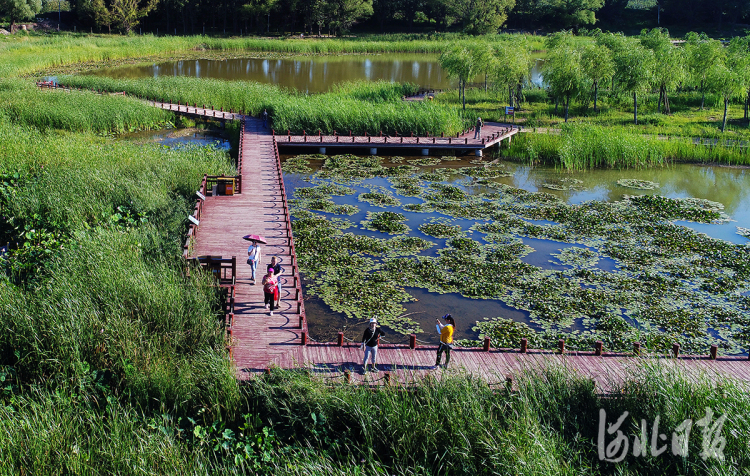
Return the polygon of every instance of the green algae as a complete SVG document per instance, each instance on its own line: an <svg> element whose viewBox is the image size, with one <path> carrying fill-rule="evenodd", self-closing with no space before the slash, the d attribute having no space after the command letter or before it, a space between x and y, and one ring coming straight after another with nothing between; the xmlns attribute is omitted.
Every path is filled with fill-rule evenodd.
<svg viewBox="0 0 750 476"><path fill-rule="evenodd" d="M409 232L410 228L405 224L406 218L403 214L387 211L385 212L367 212L367 219L361 222L362 227L365 229L391 234L404 234Z"/></svg>
<svg viewBox="0 0 750 476"><path fill-rule="evenodd" d="M618 185L628 188L643 190L654 190L660 187L660 184L655 182L643 180L631 179L619 179L617 182Z"/></svg>

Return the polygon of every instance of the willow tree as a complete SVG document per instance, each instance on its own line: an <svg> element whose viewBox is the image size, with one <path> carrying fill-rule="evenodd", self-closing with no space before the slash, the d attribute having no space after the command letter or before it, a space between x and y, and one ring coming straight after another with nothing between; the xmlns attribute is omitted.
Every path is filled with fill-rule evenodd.
<svg viewBox="0 0 750 476"><path fill-rule="evenodd" d="M583 75L591 84L591 86L594 90L594 112L597 112L598 91L601 83L607 81L611 80L614 75L615 70L611 52L608 48L602 45L589 43L581 46L579 49L581 56L581 66Z"/></svg>
<svg viewBox="0 0 750 476"><path fill-rule="evenodd" d="M496 86L508 91L509 105L512 107L520 105L522 89L524 82L529 78L532 62L528 49L524 45L513 43L504 42L494 45L495 62L496 66L493 71L492 79Z"/></svg>
<svg viewBox="0 0 750 476"><path fill-rule="evenodd" d="M462 100L463 108L464 112L466 103L465 94L466 83L475 76L479 71L475 56L471 47L465 44L457 43L449 46L440 56L439 59L440 66L446 71L450 77L456 77L459 81L459 93Z"/></svg>
<svg viewBox="0 0 750 476"><path fill-rule="evenodd" d="M662 112L662 103L665 115L671 113L668 95L669 91L677 87L687 77L686 64L684 50L674 46L666 30L658 28L650 31L642 30L640 37L641 44L652 51L654 55L653 77L654 85L659 88L658 112Z"/></svg>
<svg viewBox="0 0 750 476"><path fill-rule="evenodd" d="M686 35L686 39L685 48L687 56L687 63L691 77L696 85L699 85L702 97L700 110L703 110L705 102L705 87L708 74L712 67L721 56L722 52L722 46L720 42L709 38L704 34L699 35L692 32Z"/></svg>
<svg viewBox="0 0 750 476"><path fill-rule="evenodd" d="M735 97L739 97L743 94L748 83L747 75L748 69L748 60L746 55L734 55L724 52L708 71L706 77L708 88L721 96L724 104L724 110L721 131L723 133L726 127L729 102Z"/></svg>
<svg viewBox="0 0 750 476"><path fill-rule="evenodd" d="M652 51L646 48L636 39L627 39L614 55L615 71L615 81L620 89L627 93L631 93L633 98L634 108L634 123L638 125L638 95L639 93L648 91L653 83L654 55Z"/></svg>
<svg viewBox="0 0 750 476"><path fill-rule="evenodd" d="M583 71L581 63L581 56L578 49L568 42L560 42L554 48L550 50L546 61L543 68L543 74L545 81L549 84L552 94L557 98L562 98L563 100L565 122L568 122L569 112L569 108L571 99L579 94L583 80Z"/></svg>

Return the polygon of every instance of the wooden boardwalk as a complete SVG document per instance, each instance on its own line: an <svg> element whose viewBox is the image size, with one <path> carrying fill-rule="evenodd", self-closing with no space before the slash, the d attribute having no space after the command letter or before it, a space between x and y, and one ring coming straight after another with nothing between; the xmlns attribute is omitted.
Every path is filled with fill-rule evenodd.
<svg viewBox="0 0 750 476"><path fill-rule="evenodd" d="M389 151L396 149L420 149L429 151L431 149L444 149L466 151L479 151L494 146L520 132L520 127L506 124L488 122L481 128L479 137L475 138L475 132L471 130L465 131L455 137L441 137L387 136L382 135L374 136L331 135L314 134L310 135L275 134L276 140L279 146L290 147L347 148L367 148L379 150L385 149Z"/></svg>
<svg viewBox="0 0 750 476"><path fill-rule="evenodd" d="M230 329L232 356L236 365L239 378L244 379L271 368L306 368L315 374L334 382L347 381L376 385L388 383L408 384L427 375L440 376L457 372L469 373L484 378L491 384L503 384L515 375L552 364L559 364L594 380L600 392L611 392L629 372L638 373L646 359L692 371L703 371L718 380L730 377L750 384L750 361L745 357L719 357L714 361L708 357L682 356L678 358L644 357L622 354L567 351L563 354L551 351L530 350L524 353L510 349L457 349L453 351L450 369L434 370L436 346L381 345L378 358L379 372L362 374L362 352L356 343L317 343L309 339L304 314L300 285L295 277L296 263L283 181L280 177L277 140L260 120L247 116L244 127L241 150L242 194L231 196L207 197L203 205L200 223L193 248L193 255L237 256L237 269L234 314ZM269 241L262 249L264 263L258 270L258 281L272 254L281 257L284 268L280 309L272 316L264 309L262 286L252 284L250 268L245 264L247 244L241 237L249 233L262 235ZM205 113L212 118L212 110Z"/></svg>

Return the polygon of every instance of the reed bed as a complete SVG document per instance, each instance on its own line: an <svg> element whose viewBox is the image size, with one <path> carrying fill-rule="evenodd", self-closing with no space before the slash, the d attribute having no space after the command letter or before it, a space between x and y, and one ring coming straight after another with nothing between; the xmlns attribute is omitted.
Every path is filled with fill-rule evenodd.
<svg viewBox="0 0 750 476"><path fill-rule="evenodd" d="M746 446L750 431L748 391L726 380L719 386L703 375L688 375L669 365L645 361L637 373L628 374L615 395L599 395L589 380L570 368L550 366L544 369L528 369L514 380L513 388L486 385L484 381L449 371L440 378L413 382L411 388L398 386L374 388L334 384L302 372L276 371L270 376L255 379L240 388L243 416L210 421L179 419L168 410L159 414L141 413L113 399L96 404L100 390L90 387L57 389L34 387L0 408L0 450L7 474L24 472L38 474L113 472L120 474L201 474L212 472L286 475L375 474L420 475L447 474L462 475L536 474L540 475L611 474L739 474L750 467ZM620 430L629 441L629 451L622 462L615 464L600 460L597 447L601 409L610 425L628 411ZM722 458L702 457L705 434L696 423L711 409L713 422L727 416L717 435L725 439ZM633 439L640 436L640 420L646 420L648 438L658 416L658 431L668 438L655 446L668 448L658 456L632 456ZM685 457L673 454L671 434L686 418L693 422ZM607 445L619 435L604 435Z"/></svg>
<svg viewBox="0 0 750 476"><path fill-rule="evenodd" d="M557 166L572 170L584 170L592 168L640 168L666 165L669 161L710 163L721 163L733 165L750 165L750 156L746 147L720 144L715 146L697 145L688 140L673 139L669 140L624 131L620 129L583 124L573 124L564 127L560 134L523 134L512 143L510 147L502 150L502 155L531 162Z"/></svg>
<svg viewBox="0 0 750 476"><path fill-rule="evenodd" d="M99 95L92 92L75 91L71 94L63 94L45 89L41 90L31 83L20 80L1 80L0 85L0 115L4 115L15 123L33 126L40 130L61 129L76 132L113 133L160 128L175 120L172 113L151 107L136 99L120 96Z"/></svg>
<svg viewBox="0 0 750 476"><path fill-rule="evenodd" d="M280 133L317 134L318 130L325 134L349 134L376 134L402 135L455 134L464 130L475 119L472 114L463 115L458 107L435 104L428 102L401 102L401 96L416 89L411 85L393 85L385 82L373 83L361 82L344 84L332 92L318 95L307 95L285 90L274 86L242 81L227 81L181 77L172 77L126 80L89 76L66 76L59 79L62 84L80 88L110 91L124 91L132 95L161 101L210 107L217 109L232 110L255 116L267 109L271 118L271 127Z"/></svg>
<svg viewBox="0 0 750 476"><path fill-rule="evenodd" d="M170 150L156 146L137 146L89 135L62 133L40 133L35 128L16 126L0 120L0 173L4 178L0 200L3 218L0 228L0 240L11 243L11 252L0 261L4 276L0 285L0 367L10 364L23 384L46 381L82 382L97 374L116 393L144 408L159 407L174 408L186 400L204 403L211 412L236 393L234 374L224 354L224 335L219 323L217 292L197 275L186 281L180 260L188 213L193 207L194 192L203 174L232 173L225 151L193 148Z"/></svg>

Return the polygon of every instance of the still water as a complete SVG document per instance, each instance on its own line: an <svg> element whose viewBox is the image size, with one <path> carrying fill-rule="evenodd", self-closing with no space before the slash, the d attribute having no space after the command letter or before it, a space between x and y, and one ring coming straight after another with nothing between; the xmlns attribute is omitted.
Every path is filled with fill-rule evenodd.
<svg viewBox="0 0 750 476"><path fill-rule="evenodd" d="M694 197L720 202L732 221L721 224L678 223L715 238L746 245L750 240L736 233L738 227L750 227L750 169L679 164L663 168L640 170L598 170L570 173L546 167L531 167L507 161L505 166L514 176L496 179L505 184L531 191L542 191L556 195L572 205L590 200L617 201L628 195L656 194L674 198ZM417 301L404 304L406 310L425 332L417 336L421 341L437 343L437 336L434 330L435 318L447 313L459 316L464 325L457 328L456 338L477 339L477 333L472 328L474 322L487 318L501 317L530 324L528 313L507 305L501 300L470 299L457 294L436 294L417 288L406 288ZM400 196L385 179L375 178L351 187L356 190L355 195L331 197L335 204L354 204L361 210L356 214L345 218L355 223L365 219L367 213L388 210L404 214L408 218L407 225L413 230L408 234L434 241L438 245L422 253L426 255L435 255L438 249L445 246L446 240L427 236L418 230L418 226L430 217L439 215L406 212L397 207L380 208L357 200L358 195L369 190L368 186L385 187L405 204L421 202L420 198ZM334 341L336 333L343 330L348 338L356 338L364 331L366 324L348 318L341 313L334 312L319 299L308 297L305 303L311 337L320 341ZM523 237L523 242L535 251L521 259L529 264L546 269L560 269L565 267L556 263L553 255L566 248L584 246L561 242ZM295 188L312 186L309 175L285 174L288 198L292 198ZM565 178L573 178L581 181L579 191L560 191L546 188L545 184ZM619 179L648 180L660 184L655 190L636 190L617 185ZM435 167L422 167L426 169L441 167L454 168L468 166L473 157L467 157L459 161L444 162ZM619 263L612 258L603 257L596 266L601 270L613 272ZM344 231L383 238L384 234L354 227ZM407 343L407 337L391 332L384 340L388 342ZM466 229L477 220L454 219L452 223ZM447 182L459 186L465 186L465 177L456 175ZM481 233L470 233L469 237L482 242ZM317 212L330 217L334 215ZM311 165L320 165L315 160Z"/></svg>
<svg viewBox="0 0 750 476"><path fill-rule="evenodd" d="M398 54L319 56L272 58L192 59L98 69L88 74L122 79L133 79L166 76L181 76L227 80L240 80L271 84L308 93L319 93L328 91L334 84L351 81L371 81L410 82L425 88L444 89L455 87L457 83L448 76L438 63L438 54ZM540 68L541 63L537 59L532 70L532 82L538 86L542 83ZM483 84L485 76L477 76L473 82Z"/></svg>

